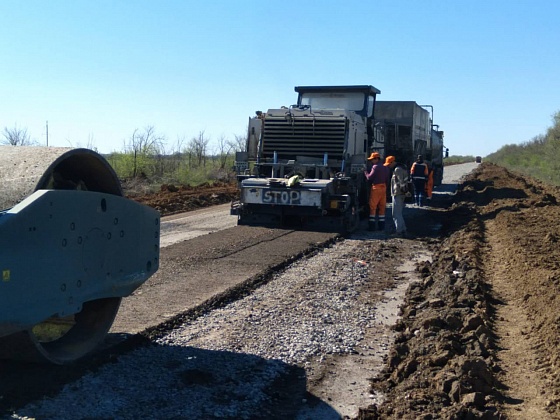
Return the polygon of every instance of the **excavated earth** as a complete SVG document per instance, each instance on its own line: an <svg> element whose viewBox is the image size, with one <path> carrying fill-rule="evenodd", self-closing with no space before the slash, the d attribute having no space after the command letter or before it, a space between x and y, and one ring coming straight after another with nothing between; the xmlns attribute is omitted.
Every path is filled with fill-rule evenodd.
<svg viewBox="0 0 560 420"><path fill-rule="evenodd" d="M483 162L460 186L455 195L424 210L408 212L407 222L411 238L388 238L366 243L358 256L366 264L385 264L383 271L389 278L407 252L421 247L432 253L431 259L418 264L416 270L419 279L408 288L394 331L395 340L379 374L371 379L371 393L384 396L374 404L359 409L358 419L560 419L560 335L560 266L559 189ZM118 358L115 349L95 356L86 363L64 368L0 366L3 379L0 383L0 407L7 412L43 395L55 395L62 385ZM157 209L164 215L231 201L237 194L236 185L215 185L209 194L203 188L193 189L164 186L159 194L132 197ZM151 340L150 335L137 335L136 340ZM376 260L380 254L371 250L382 250L383 260ZM126 345L135 346L131 338L121 351L126 352Z"/></svg>
<svg viewBox="0 0 560 420"><path fill-rule="evenodd" d="M481 418L542 419L560 418L560 303L559 190L531 179L513 174L500 167L483 163L460 187L454 203L447 212L443 229L443 237L434 250L433 261L419 268L423 279L408 290L396 328L398 335L383 374L372 382L372 387L386 393L386 403L361 410L359 419L458 419Z"/></svg>
<svg viewBox="0 0 560 420"><path fill-rule="evenodd" d="M234 183L215 183L211 185L205 184L199 186L193 187L183 185L179 186L172 184L164 184L160 186L160 191L154 194L142 194L134 193L125 183L123 186L125 193L128 197L151 207L159 211L162 216L166 216L189 211L218 204L228 203L237 198L239 194L238 186Z"/></svg>

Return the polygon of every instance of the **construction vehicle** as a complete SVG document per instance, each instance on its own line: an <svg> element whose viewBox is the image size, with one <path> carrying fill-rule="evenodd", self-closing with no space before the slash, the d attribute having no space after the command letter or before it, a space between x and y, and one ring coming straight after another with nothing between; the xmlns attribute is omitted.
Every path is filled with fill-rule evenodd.
<svg viewBox="0 0 560 420"><path fill-rule="evenodd" d="M120 183L113 169L101 155L88 149L77 149L27 146L0 146L0 180L3 192L0 198L0 270L2 277L0 284L0 358L60 364L71 363L93 351L103 341L113 322L123 297L128 296L158 270L159 264L159 243L160 217L158 211L124 198Z"/></svg>
<svg viewBox="0 0 560 420"><path fill-rule="evenodd" d="M269 110L265 113L257 111L256 116L249 119L247 151L236 155L236 165L239 171L240 200L232 204L231 214L237 215L239 224L283 223L295 220L311 223L322 222L338 230L353 231L359 222L359 214L367 204L367 183L363 172L366 166L366 159L374 137L382 134L374 125L373 116L376 97L381 91L370 85L354 86L303 86L295 87L298 97L296 105Z"/></svg>
<svg viewBox="0 0 560 420"><path fill-rule="evenodd" d="M419 105L413 101L377 101L375 111L375 120L382 128L384 134L382 143L374 143L372 149L379 152L383 156L394 155L397 161L403 163L409 168L416 159L418 155L422 155L424 160L434 172L434 186L440 186L443 178L444 156L448 156L448 151L443 144L444 132L439 130L439 126L433 123L433 107L429 105ZM431 113L425 108L431 108Z"/></svg>
<svg viewBox="0 0 560 420"><path fill-rule="evenodd" d="M384 157L392 155L400 162L410 166L418 154L429 155L437 141L431 138L432 126L428 111L413 102L387 102L379 109L381 101L377 101L378 89L370 85L351 86L295 86L298 97L296 105L256 112L256 116L249 119L246 151L236 153L236 166L241 197L232 203L231 214L238 216L238 224L282 224L293 219L304 222L328 222L334 229L351 232L358 226L360 216L368 214L369 187L364 174L368 155L376 150ZM430 162L437 161L432 152Z"/></svg>

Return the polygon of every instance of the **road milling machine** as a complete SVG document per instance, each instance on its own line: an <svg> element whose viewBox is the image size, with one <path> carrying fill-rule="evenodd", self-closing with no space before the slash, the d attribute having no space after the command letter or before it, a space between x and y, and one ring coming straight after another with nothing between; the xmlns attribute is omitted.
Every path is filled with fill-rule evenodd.
<svg viewBox="0 0 560 420"><path fill-rule="evenodd" d="M238 216L238 224L281 224L294 219L306 222L324 222L339 231L351 232L358 226L360 215L367 216L369 187L363 171L367 168L367 158L371 152L379 152L382 157L392 155L409 168L419 153L436 169L438 186L443 174L443 132L435 130L428 110L412 101L376 101L379 90L369 84L348 86L295 86L298 97L296 105L269 110L265 113L257 111L256 116L249 119L247 145L246 151L236 153L236 164L240 193L240 199L232 203L231 214Z"/></svg>
<svg viewBox="0 0 560 420"><path fill-rule="evenodd" d="M130 294L158 270L159 264L160 217L158 211L124 198L119 180L108 162L96 152L86 149L21 146L0 146L0 180L2 191L0 198L0 271L2 275L0 286L0 358L60 364L70 363L88 354L103 341L113 322L122 299Z"/></svg>
<svg viewBox="0 0 560 420"><path fill-rule="evenodd" d="M366 167L366 159L375 138L382 135L375 125L373 117L376 97L381 91L370 85L351 86L303 86L295 87L298 97L296 105L269 110L265 113L258 111L256 116L249 119L247 150L236 155L236 165L240 190L240 200L232 203L231 214L238 215L238 224L283 223L294 219L306 222L326 222L336 230L351 231L357 227L360 213L367 207L367 183L363 172Z"/></svg>

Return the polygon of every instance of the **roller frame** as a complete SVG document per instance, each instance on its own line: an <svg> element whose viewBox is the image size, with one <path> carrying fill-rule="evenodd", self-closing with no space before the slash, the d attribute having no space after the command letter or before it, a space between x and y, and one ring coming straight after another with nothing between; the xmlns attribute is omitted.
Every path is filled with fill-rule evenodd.
<svg viewBox="0 0 560 420"><path fill-rule="evenodd" d="M159 213L153 209L123 198L119 181L111 167L101 155L87 149L0 146L0 181L4 190L0 202L0 236L0 358L61 364L71 363L89 353L101 343L109 330L118 311L121 298L129 295L158 270L159 264ZM58 322L70 324L71 328L60 337L43 339L35 333Z"/></svg>

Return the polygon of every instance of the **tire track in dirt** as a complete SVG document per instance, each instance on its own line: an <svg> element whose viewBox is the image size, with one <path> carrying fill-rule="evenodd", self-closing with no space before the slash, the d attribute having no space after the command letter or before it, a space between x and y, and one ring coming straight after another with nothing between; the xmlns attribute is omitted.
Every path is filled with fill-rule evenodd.
<svg viewBox="0 0 560 420"><path fill-rule="evenodd" d="M501 371L498 378L504 387L504 394L505 398L503 412L508 419L550 419L554 418L546 411L547 402L551 397L538 371L536 345L532 332L532 323L529 319L522 305L523 296L519 296L519 288L516 280L523 276L515 276L515 273L521 273L525 271L523 257L516 260L504 261L503 255L508 255L501 240L497 234L498 227L493 220L486 224L486 238L488 245L485 271L487 276L487 281L491 284L494 295L497 301L494 325L499 350L498 355Z"/></svg>

